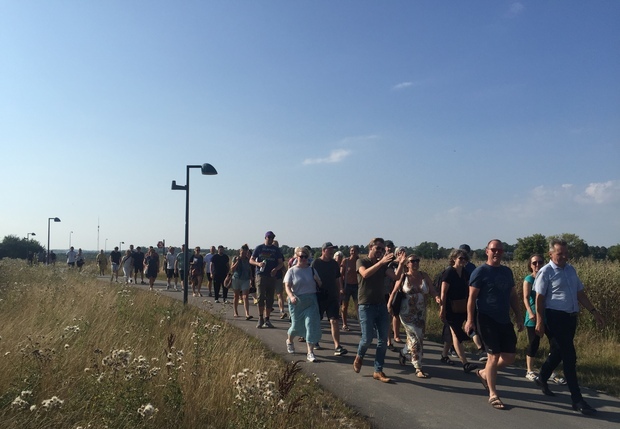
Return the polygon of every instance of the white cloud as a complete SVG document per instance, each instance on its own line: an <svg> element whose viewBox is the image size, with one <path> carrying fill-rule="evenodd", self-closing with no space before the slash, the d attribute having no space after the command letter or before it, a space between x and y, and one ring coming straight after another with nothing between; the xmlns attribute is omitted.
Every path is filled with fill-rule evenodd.
<svg viewBox="0 0 620 429"><path fill-rule="evenodd" d="M523 4L519 2L516 2L512 3L509 9L508 15L512 17L520 15L524 10L525 8Z"/></svg>
<svg viewBox="0 0 620 429"><path fill-rule="evenodd" d="M412 86L413 86L413 82L402 82L392 87L393 90L400 90L408 88Z"/></svg>
<svg viewBox="0 0 620 429"><path fill-rule="evenodd" d="M343 160L351 154L351 150L341 149L335 149L337 150L332 150L328 157L322 158L309 158L304 160L303 163L305 165L317 164L328 163L337 163Z"/></svg>
<svg viewBox="0 0 620 429"><path fill-rule="evenodd" d="M577 195L576 201L584 203L607 204L620 200L620 181L611 180L603 183L590 183L581 194Z"/></svg>

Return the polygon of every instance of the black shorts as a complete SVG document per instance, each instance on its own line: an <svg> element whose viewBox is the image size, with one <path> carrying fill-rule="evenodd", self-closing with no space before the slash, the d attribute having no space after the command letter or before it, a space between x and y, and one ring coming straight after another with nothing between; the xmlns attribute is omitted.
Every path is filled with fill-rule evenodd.
<svg viewBox="0 0 620 429"><path fill-rule="evenodd" d="M319 312L321 321L326 313L328 320L338 320L340 315L340 310L339 306L338 299L330 298L322 299L318 300L319 306Z"/></svg>
<svg viewBox="0 0 620 429"><path fill-rule="evenodd" d="M213 278L211 272L207 272L206 275L206 277L207 281L211 282Z"/></svg>
<svg viewBox="0 0 620 429"><path fill-rule="evenodd" d="M343 300L347 303L349 302L352 297L355 303L359 302L358 301L358 297L359 285L357 284L346 284L345 287L345 292Z"/></svg>
<svg viewBox="0 0 620 429"><path fill-rule="evenodd" d="M482 313L478 312L477 323L477 330L485 346L487 353L492 354L509 353L513 354L516 353L516 348L517 338L512 323L499 323L492 318Z"/></svg>
<svg viewBox="0 0 620 429"><path fill-rule="evenodd" d="M166 269L166 273L167 279L169 279L174 278L172 277L178 278L178 273L176 273L174 269Z"/></svg>

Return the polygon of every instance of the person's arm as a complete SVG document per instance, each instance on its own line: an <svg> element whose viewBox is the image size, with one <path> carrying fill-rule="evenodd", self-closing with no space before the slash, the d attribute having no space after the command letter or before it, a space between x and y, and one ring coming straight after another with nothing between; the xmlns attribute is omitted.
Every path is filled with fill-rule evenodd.
<svg viewBox="0 0 620 429"><path fill-rule="evenodd" d="M277 275L278 271L282 269L283 263L283 258L278 258L277 261L278 262L276 267L272 269L270 273L271 277L275 277Z"/></svg>
<svg viewBox="0 0 620 429"><path fill-rule="evenodd" d="M532 290L533 284L526 280L524 280L523 285L523 300L525 307L530 319L534 321L536 320L536 315L534 311L531 307L529 300L529 296L530 296Z"/></svg>
<svg viewBox="0 0 620 429"><path fill-rule="evenodd" d="M468 333L475 329L474 319L475 309L475 304L479 293L479 289L475 287L470 285L469 288L469 296L467 304L467 320L465 326L465 332Z"/></svg>
<svg viewBox="0 0 620 429"><path fill-rule="evenodd" d="M519 299L515 287L513 287L511 291L510 302L511 307L515 316L517 328L520 333L523 330L524 326L523 318L520 310Z"/></svg>
<svg viewBox="0 0 620 429"><path fill-rule="evenodd" d="M543 337L545 332L544 320L545 302L545 295L543 295L539 292L537 292L536 299L536 323L535 332L539 337Z"/></svg>
<svg viewBox="0 0 620 429"><path fill-rule="evenodd" d="M313 275L314 279L317 283L320 288L322 286L322 282L318 273L316 270L317 269L312 268L313 272Z"/></svg>
<svg viewBox="0 0 620 429"><path fill-rule="evenodd" d="M425 272L423 273L424 279L425 281L428 286L429 290L429 293L434 297L437 304L441 304L441 300L439 291L437 291L437 290L429 275Z"/></svg>
<svg viewBox="0 0 620 429"><path fill-rule="evenodd" d="M450 285L447 281L442 281L441 285L440 306L440 319L443 321L447 320L446 319L446 312L447 296Z"/></svg>
<svg viewBox="0 0 620 429"><path fill-rule="evenodd" d="M395 281L401 278L403 273L404 273L405 268L406 254L405 252L401 252L396 258L398 265L396 271L392 268L386 271L386 275L392 279L394 281Z"/></svg>
<svg viewBox="0 0 620 429"><path fill-rule="evenodd" d="M590 301L587 295L583 289L577 292L577 296L579 303L589 311L592 315L600 328L601 328L606 324L602 316Z"/></svg>

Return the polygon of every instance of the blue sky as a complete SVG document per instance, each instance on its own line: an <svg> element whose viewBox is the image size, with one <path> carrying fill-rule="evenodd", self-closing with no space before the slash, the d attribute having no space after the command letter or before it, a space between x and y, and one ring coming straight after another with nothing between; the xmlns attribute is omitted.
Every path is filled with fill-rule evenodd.
<svg viewBox="0 0 620 429"><path fill-rule="evenodd" d="M190 245L256 246L266 230L273 230L281 244L318 246L328 240L338 244L366 243L376 235L410 247L427 240L448 248L466 242L477 248L496 237L510 243L533 234L575 233L592 245L609 246L620 242L620 2L612 1L486 1L371 1L129 1L0 1L0 140L3 161L0 236L33 232L45 246L48 216L63 220L51 226L51 249L74 247L109 249L121 241L148 246L164 238L168 244L181 245L184 232L185 192L170 190L171 180L184 185L187 164L211 163L220 174L202 177L198 169L190 172Z"/></svg>

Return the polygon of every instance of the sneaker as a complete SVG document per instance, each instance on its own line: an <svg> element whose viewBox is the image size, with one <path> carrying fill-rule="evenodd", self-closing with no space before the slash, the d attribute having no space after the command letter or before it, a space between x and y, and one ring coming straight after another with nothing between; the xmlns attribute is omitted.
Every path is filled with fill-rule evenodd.
<svg viewBox="0 0 620 429"><path fill-rule="evenodd" d="M217 299L213 302L217 303L220 303L219 299Z"/></svg>
<svg viewBox="0 0 620 429"><path fill-rule="evenodd" d="M347 349L346 349L341 346L340 346L334 350L334 355L336 356L340 356L345 355L348 353Z"/></svg>
<svg viewBox="0 0 620 429"><path fill-rule="evenodd" d="M553 372L550 377L549 380L553 381L555 383L560 385L564 385L566 384L566 380L562 377L558 376L555 372Z"/></svg>
<svg viewBox="0 0 620 429"><path fill-rule="evenodd" d="M538 377L539 376L535 373L536 372L528 371L525 376L525 378L531 381L533 381L535 382Z"/></svg>
<svg viewBox="0 0 620 429"><path fill-rule="evenodd" d="M380 372L374 372L373 375L373 379L378 380L384 383L388 383L392 380L386 376L382 371L378 371Z"/></svg>
<svg viewBox="0 0 620 429"><path fill-rule="evenodd" d="M488 356L487 352L483 350L479 350L478 353L478 358L479 362L485 362L488 360Z"/></svg>
<svg viewBox="0 0 620 429"><path fill-rule="evenodd" d="M283 312L280 317L280 319L286 319L288 316L286 312Z"/></svg>
<svg viewBox="0 0 620 429"><path fill-rule="evenodd" d="M258 324L257 322L256 328L260 329L264 327L264 323L263 319L259 319Z"/></svg>
<svg viewBox="0 0 620 429"><path fill-rule="evenodd" d="M267 319L264 322L264 327L270 328L274 328L274 327L270 321L271 320Z"/></svg>
<svg viewBox="0 0 620 429"><path fill-rule="evenodd" d="M167 284L166 291L168 291L172 288L170 287L172 286L168 285Z"/></svg>
<svg viewBox="0 0 620 429"><path fill-rule="evenodd" d="M318 342L314 344L314 349L317 350L322 350L322 348Z"/></svg>
<svg viewBox="0 0 620 429"><path fill-rule="evenodd" d="M286 340L286 343L287 351L289 354L293 354L295 353L294 344L288 340Z"/></svg>
<svg viewBox="0 0 620 429"><path fill-rule="evenodd" d="M307 354L307 361L311 362L315 362L316 360L316 358L313 352L311 352Z"/></svg>
<svg viewBox="0 0 620 429"><path fill-rule="evenodd" d="M448 353L448 356L458 358L458 355L456 351L453 346L451 346Z"/></svg>
<svg viewBox="0 0 620 429"><path fill-rule="evenodd" d="M225 298L223 301L224 304L228 303L228 302Z"/></svg>

